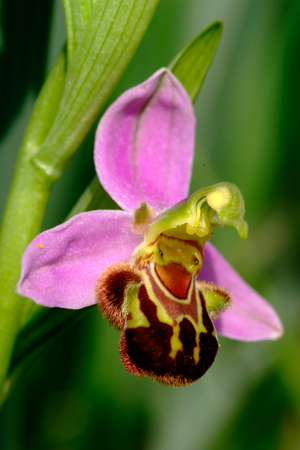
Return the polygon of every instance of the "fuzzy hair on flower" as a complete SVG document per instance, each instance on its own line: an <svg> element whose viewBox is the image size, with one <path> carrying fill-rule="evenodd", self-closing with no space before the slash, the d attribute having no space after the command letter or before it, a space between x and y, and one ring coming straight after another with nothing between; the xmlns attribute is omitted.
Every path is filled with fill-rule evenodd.
<svg viewBox="0 0 300 450"><path fill-rule="evenodd" d="M218 351L217 332L230 338L248 341L279 338L283 332L280 320L271 305L249 286L209 242L216 226L225 225L235 226L241 238L247 238L247 225L244 219L244 201L239 189L231 183L225 182L201 189L188 197L194 150L195 120L193 105L183 86L168 69L161 69L143 83L125 92L108 109L101 119L96 133L94 156L96 171L101 184L122 210L99 210L78 214L59 226L41 233L30 243L23 255L21 276L17 288L17 293L45 306L78 309L97 303L104 316L122 332L119 345L122 360L127 370L138 376L149 376L163 383L175 386L188 385L200 378L212 364Z"/></svg>

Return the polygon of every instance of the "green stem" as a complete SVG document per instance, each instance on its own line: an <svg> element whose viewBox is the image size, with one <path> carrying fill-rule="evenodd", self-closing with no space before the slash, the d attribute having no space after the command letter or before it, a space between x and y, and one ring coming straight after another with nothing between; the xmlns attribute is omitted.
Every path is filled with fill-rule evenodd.
<svg viewBox="0 0 300 450"><path fill-rule="evenodd" d="M20 153L11 189L3 219L0 235L0 356L0 391L4 383L10 360L16 336L22 323L22 317L28 305L28 300L13 293L20 274L20 265L22 255L26 247L38 232L42 221L46 204L49 196L51 185L48 178L29 162L24 161L23 153Z"/></svg>
<svg viewBox="0 0 300 450"><path fill-rule="evenodd" d="M29 300L14 294L14 288L20 276L21 260L23 252L29 243L40 230L47 202L53 182L46 172L41 170L31 162L34 154L47 136L55 118L63 92L65 76L65 56L63 51L59 56L55 64L46 80L37 100L20 149L15 171L0 230L0 393L2 391L16 337L23 323L28 311L32 306Z"/></svg>

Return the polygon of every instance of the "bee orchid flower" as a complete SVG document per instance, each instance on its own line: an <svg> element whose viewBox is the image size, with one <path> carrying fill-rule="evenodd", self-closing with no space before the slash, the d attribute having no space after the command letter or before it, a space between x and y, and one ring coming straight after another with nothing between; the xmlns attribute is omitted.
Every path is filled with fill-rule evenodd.
<svg viewBox="0 0 300 450"><path fill-rule="evenodd" d="M248 285L208 241L212 237L214 228L223 224L235 227L242 238L247 238L247 225L244 219L244 202L238 187L227 182L204 188L188 196L194 150L195 118L192 103L183 86L169 70L161 69L145 82L125 92L107 110L100 122L96 134L94 155L96 172L103 187L123 210L99 210L78 214L66 222L37 236L28 246L23 256L21 277L16 292L44 306L77 309L97 303L104 316L122 332L120 342L121 358L127 370L138 376L150 376L163 383L177 386L190 384L202 376L212 364L218 351L217 332L228 337L245 341L280 338L282 331L281 322L271 305Z"/></svg>

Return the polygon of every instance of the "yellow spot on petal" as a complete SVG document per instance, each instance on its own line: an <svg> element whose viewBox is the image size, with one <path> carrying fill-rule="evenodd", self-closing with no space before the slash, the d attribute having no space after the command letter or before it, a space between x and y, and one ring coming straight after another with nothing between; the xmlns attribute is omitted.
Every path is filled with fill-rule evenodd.
<svg viewBox="0 0 300 450"><path fill-rule="evenodd" d="M43 248L45 246L40 243L38 243L39 248Z"/></svg>

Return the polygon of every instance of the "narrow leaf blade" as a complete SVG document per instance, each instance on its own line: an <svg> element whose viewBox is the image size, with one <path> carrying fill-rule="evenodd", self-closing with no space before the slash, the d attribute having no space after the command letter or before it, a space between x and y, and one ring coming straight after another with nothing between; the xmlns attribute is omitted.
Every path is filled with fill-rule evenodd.
<svg viewBox="0 0 300 450"><path fill-rule="evenodd" d="M67 40L68 62L72 59L73 54L76 48L82 39L88 22L90 19L93 7L96 0L63 0L63 4L64 8L66 25L67 36Z"/></svg>
<svg viewBox="0 0 300 450"><path fill-rule="evenodd" d="M192 40L176 57L171 63L169 67L174 74L182 83L191 97L192 101L195 101L204 81L206 75L211 64L217 49L222 32L223 25L221 21L216 21Z"/></svg>
<svg viewBox="0 0 300 450"><path fill-rule="evenodd" d="M56 120L46 140L38 152L34 159L36 165L54 179L59 177L70 158L78 147L127 66L148 26L159 0L123 0L117 1L99 0L95 4L92 16L89 22L82 40L76 49L68 68L64 93Z"/></svg>

